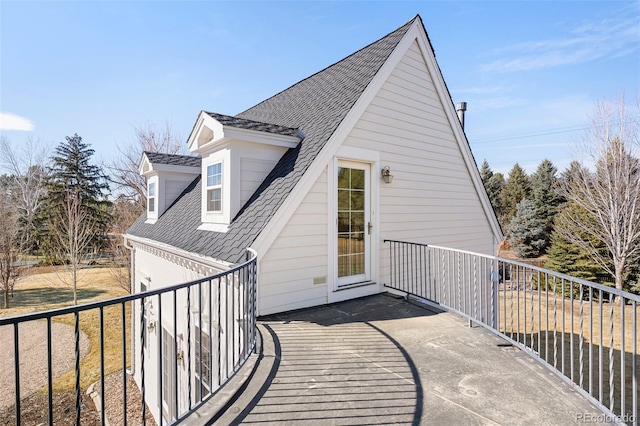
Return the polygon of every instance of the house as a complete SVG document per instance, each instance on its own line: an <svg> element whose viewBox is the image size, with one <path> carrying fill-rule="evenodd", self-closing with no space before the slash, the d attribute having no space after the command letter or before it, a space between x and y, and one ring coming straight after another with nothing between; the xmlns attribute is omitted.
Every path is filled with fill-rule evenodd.
<svg viewBox="0 0 640 426"><path fill-rule="evenodd" d="M193 157L144 152L140 168L148 183L148 211L125 234L132 251L133 289L139 291L167 286L223 271L245 259L246 249L251 247L258 255L258 314L263 315L324 304L382 292L389 275L389 251L384 239L407 240L494 254L503 236L480 179L479 173L419 15L388 35L236 116L201 111L187 141ZM177 337L179 325L168 322L160 327L168 339ZM150 369L162 361L148 358ZM167 377L165 384L184 379ZM148 306L150 315L159 307Z"/></svg>

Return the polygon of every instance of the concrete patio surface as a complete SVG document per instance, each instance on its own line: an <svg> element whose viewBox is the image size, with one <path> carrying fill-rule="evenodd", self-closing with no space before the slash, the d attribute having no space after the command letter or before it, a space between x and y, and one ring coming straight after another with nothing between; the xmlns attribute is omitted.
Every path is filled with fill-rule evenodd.
<svg viewBox="0 0 640 426"><path fill-rule="evenodd" d="M263 340L262 355L246 387L216 424L376 424L491 425L560 425L603 422L604 416L597 408L531 357L479 326L469 327L468 322L455 314L436 312L387 294L383 294L331 305L263 318L258 324Z"/></svg>

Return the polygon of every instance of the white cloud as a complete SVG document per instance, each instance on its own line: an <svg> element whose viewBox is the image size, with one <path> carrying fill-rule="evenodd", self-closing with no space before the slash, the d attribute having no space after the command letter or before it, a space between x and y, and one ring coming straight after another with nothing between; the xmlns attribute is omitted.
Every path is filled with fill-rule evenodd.
<svg viewBox="0 0 640 426"><path fill-rule="evenodd" d="M16 114L0 112L0 130L32 131L35 129L34 125L31 120L27 118L16 115Z"/></svg>
<svg viewBox="0 0 640 426"><path fill-rule="evenodd" d="M480 70L487 72L504 72L525 71L550 68L624 56L631 54L640 50L640 25L635 14L628 14L623 17L615 19L605 18L599 21L584 22L572 28L567 36L563 38L549 39L519 43L498 49L493 53L504 57L481 65Z"/></svg>

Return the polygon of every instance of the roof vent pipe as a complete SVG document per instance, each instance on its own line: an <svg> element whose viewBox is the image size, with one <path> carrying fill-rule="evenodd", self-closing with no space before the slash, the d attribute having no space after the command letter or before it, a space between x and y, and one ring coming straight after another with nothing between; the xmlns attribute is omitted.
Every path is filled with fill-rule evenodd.
<svg viewBox="0 0 640 426"><path fill-rule="evenodd" d="M456 108L457 114L463 130L464 130L465 124L465 112L467 109L467 103L465 102L461 102L457 103Z"/></svg>

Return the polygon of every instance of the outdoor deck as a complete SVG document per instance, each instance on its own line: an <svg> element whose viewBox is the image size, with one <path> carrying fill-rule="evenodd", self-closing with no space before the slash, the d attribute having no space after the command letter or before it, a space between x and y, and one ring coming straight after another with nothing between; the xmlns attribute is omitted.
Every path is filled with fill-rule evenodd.
<svg viewBox="0 0 640 426"><path fill-rule="evenodd" d="M481 326L470 327L468 322L456 314L432 311L387 293L347 302L263 318L258 325L263 340L262 356L246 389L218 420L216 424L298 424L302 422L333 424L570 424L606 420L602 412L537 361Z"/></svg>

